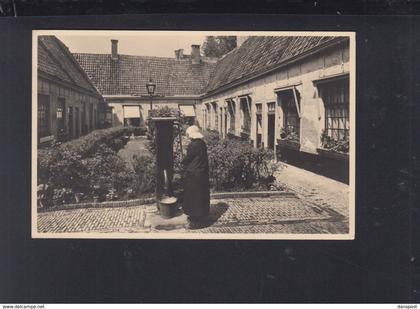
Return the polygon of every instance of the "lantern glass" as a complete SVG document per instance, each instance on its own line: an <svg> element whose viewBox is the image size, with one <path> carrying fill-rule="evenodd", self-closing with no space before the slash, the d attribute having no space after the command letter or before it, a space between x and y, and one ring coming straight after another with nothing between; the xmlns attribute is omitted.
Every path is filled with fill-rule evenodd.
<svg viewBox="0 0 420 309"><path fill-rule="evenodd" d="M151 96L153 95L155 91L156 85L152 80L151 78L147 84L146 82L146 87L149 95Z"/></svg>

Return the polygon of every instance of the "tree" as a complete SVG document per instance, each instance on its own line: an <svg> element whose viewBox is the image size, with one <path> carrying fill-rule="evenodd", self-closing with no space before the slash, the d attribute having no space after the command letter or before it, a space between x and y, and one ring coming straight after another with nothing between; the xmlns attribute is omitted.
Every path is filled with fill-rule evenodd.
<svg viewBox="0 0 420 309"><path fill-rule="evenodd" d="M204 56L211 57L220 57L224 55L235 48L237 45L237 40L236 36L206 36L205 42L203 44L203 50Z"/></svg>

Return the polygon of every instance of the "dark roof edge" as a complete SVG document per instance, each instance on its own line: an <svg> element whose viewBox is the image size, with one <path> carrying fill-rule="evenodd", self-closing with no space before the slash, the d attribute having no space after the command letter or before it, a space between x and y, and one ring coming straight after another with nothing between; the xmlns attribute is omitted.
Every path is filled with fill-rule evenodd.
<svg viewBox="0 0 420 309"><path fill-rule="evenodd" d="M55 36L52 37L58 42L59 47L67 56L77 68L81 74L85 77L86 81L94 88L97 93L97 94L101 96L101 94L94 84L93 84L91 80L87 74L78 62L70 51L61 40L60 40Z"/></svg>
<svg viewBox="0 0 420 309"><path fill-rule="evenodd" d="M224 85L218 88L203 94L199 97L202 99L212 96L235 87L263 76L268 75L284 67L308 57L318 52L335 46L350 40L348 37L338 37L338 38L327 42L323 44L313 48L303 53L290 58L268 69L263 72L259 72L243 77L232 82Z"/></svg>
<svg viewBox="0 0 420 309"><path fill-rule="evenodd" d="M58 66L67 77L71 80L74 85L77 85L76 81L73 78L62 65L60 61L57 58L50 50L45 44L43 41L38 39L38 44L42 44L41 45L50 57L55 64L58 65ZM55 36L50 36L53 38L55 38Z"/></svg>
<svg viewBox="0 0 420 309"><path fill-rule="evenodd" d="M128 95L122 94L112 95L108 95L104 94L103 97L105 99L117 99L115 100L122 99L126 99L145 100L150 100L150 97L146 95ZM157 100L172 100L176 99L183 100L198 100L202 97L199 93L198 95L174 95L160 96L154 99Z"/></svg>
<svg viewBox="0 0 420 309"><path fill-rule="evenodd" d="M91 95L103 100L103 96L99 93L94 92L85 88L81 87L76 84L72 84L67 82L68 81L64 81L56 76L54 76L43 71L39 69L38 70L38 77L46 79L54 83L59 84L65 87L71 88L77 91L81 91L88 95Z"/></svg>

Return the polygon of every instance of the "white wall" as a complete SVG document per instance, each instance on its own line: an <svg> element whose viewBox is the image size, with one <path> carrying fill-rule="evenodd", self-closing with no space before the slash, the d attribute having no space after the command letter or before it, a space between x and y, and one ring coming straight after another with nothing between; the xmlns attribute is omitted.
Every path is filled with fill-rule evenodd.
<svg viewBox="0 0 420 309"><path fill-rule="evenodd" d="M262 117L263 135L262 139L265 145L267 145L267 103L276 102L276 126L275 135L277 140L280 136L280 129L282 126L282 111L278 103L277 93L273 89L295 85L301 96L301 132L300 136L301 150L307 152L316 154L316 148L319 147L321 133L324 126L324 109L322 100L318 96L317 89L313 82L314 80L349 72L349 46L347 44L334 47L327 51L323 51L311 56L277 72L209 97L203 99L201 103L202 107L197 107L197 110L202 110L206 103L216 102L220 106L225 106L225 100L232 97L236 103L236 135L240 135L240 116L239 96L249 94L252 99L251 117L251 138L256 146L256 111L255 104L262 103ZM203 123L203 117L199 119Z"/></svg>
<svg viewBox="0 0 420 309"><path fill-rule="evenodd" d="M123 106L140 106L141 117L144 121L147 119L148 113L150 109L150 100L146 100L138 98L116 99L118 98L106 98L106 102L111 108L112 106L113 120L112 126L116 126L123 125L124 121L124 111ZM161 108L162 107L167 106L171 108L178 108L178 104L193 104L197 102L197 100L189 99L175 99L171 100L153 99L153 109ZM196 110L197 120L202 118L201 112L197 107Z"/></svg>

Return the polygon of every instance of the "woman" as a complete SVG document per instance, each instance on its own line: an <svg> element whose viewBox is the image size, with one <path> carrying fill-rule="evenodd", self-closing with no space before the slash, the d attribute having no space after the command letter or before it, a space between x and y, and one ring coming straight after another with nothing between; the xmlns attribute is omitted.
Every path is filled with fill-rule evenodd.
<svg viewBox="0 0 420 309"><path fill-rule="evenodd" d="M209 183L209 168L208 163L207 148L199 129L197 126L193 125L186 130L187 137L191 139L186 155L182 162L185 168L184 186L183 209L184 213L189 216L189 228L198 228L208 215L209 213L210 196Z"/></svg>

